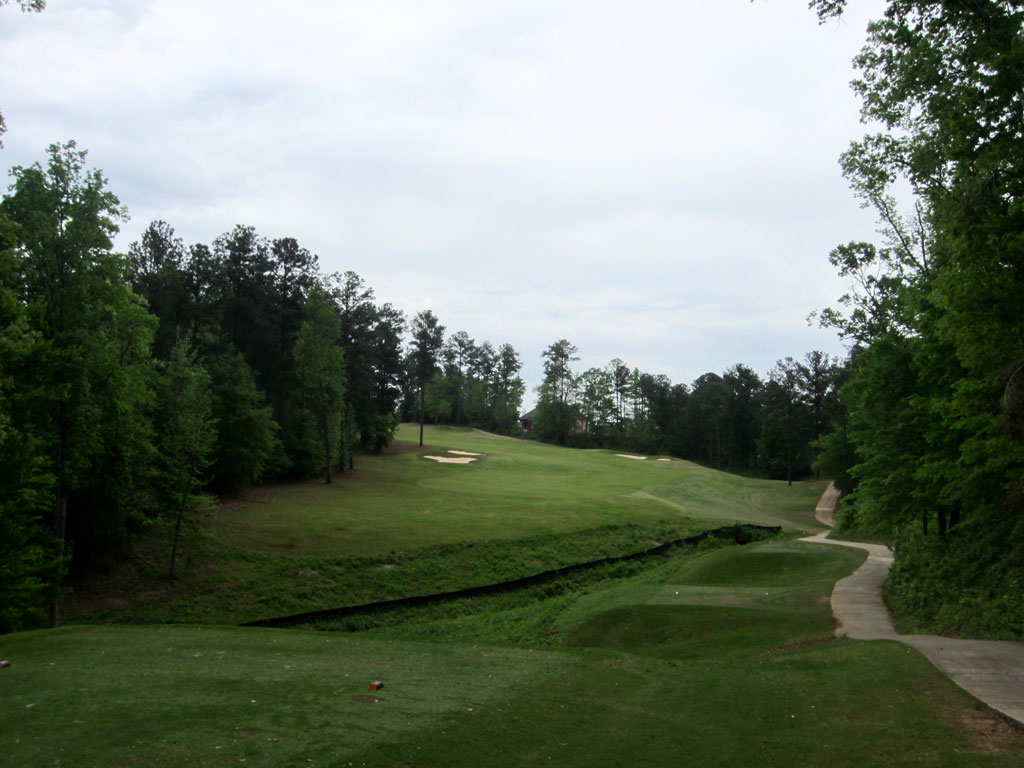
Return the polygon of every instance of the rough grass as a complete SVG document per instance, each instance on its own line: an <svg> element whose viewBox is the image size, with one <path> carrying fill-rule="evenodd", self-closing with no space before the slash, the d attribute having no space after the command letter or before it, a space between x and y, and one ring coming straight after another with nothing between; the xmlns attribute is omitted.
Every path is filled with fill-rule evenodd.
<svg viewBox="0 0 1024 768"><path fill-rule="evenodd" d="M420 547L373 557L302 557L277 555L230 546L206 535L190 541L191 563L180 568L181 578L171 581L166 578L166 555L171 544L161 530L139 543L135 558L111 574L78 584L64 607L67 622L239 624L260 619L503 582L578 563L642 551L667 540L683 538L701 530L689 520L670 520L599 527L567 535L552 533L524 537Z"/></svg>

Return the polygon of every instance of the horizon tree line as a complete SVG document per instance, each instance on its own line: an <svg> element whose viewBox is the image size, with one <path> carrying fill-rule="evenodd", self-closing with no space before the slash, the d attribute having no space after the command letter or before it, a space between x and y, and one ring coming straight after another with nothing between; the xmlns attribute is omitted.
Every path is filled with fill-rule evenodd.
<svg viewBox="0 0 1024 768"><path fill-rule="evenodd" d="M810 475L815 469L818 442L841 409L837 394L845 369L837 358L818 351L809 352L802 361L789 357L777 362L764 380L747 365L735 364L722 374L704 373L690 385L673 383L666 375L645 373L616 357L604 367L575 372L571 365L579 359L577 347L564 338L553 343L542 353L544 372L533 420L533 433L538 439L562 445L610 448L651 454L662 453L698 462L709 467L791 481Z"/></svg>
<svg viewBox="0 0 1024 768"><path fill-rule="evenodd" d="M86 167L86 152L69 142L50 146L46 163L11 169L11 189L0 201L0 563L0 632L41 623L44 604L51 626L60 624L60 599L67 577L106 569L130 553L133 537L149 525L164 525L173 531L168 576L174 578L182 534L216 495L229 496L255 483L321 476L330 483L335 473L353 469L359 453L381 453L395 436L402 396L416 387L417 324L432 312L422 312L414 319L412 343L405 345L406 316L390 304L376 302L373 290L354 272L322 274L317 257L292 238L265 239L253 227L238 225L209 243L186 246L167 222L153 221L125 255L113 252L112 240L127 213L98 170ZM461 349L475 361L428 349L423 370L433 379L440 358L457 379L459 413L490 429L509 429L518 415L518 355L510 346L466 345L463 333L445 349Z"/></svg>

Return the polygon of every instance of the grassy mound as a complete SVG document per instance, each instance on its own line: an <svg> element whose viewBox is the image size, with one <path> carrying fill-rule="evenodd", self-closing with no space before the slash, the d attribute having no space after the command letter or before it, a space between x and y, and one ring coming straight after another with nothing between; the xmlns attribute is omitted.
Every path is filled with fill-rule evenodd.
<svg viewBox="0 0 1024 768"><path fill-rule="evenodd" d="M695 555L682 553L634 573L608 573L595 583L522 604L430 619L442 642L423 642L420 621L359 634L289 630L189 627L81 627L0 637L0 655L14 663L0 673L0 752L11 767L62 764L167 766L253 763L261 765L494 766L550 765L751 766L834 765L1017 766L1024 754L1021 737L984 712L913 650L895 643L833 640L827 595L833 577L855 567L858 553L793 543L771 542ZM530 617L539 634L554 632L564 645L503 641L516 622L494 620L502 614ZM790 547L815 588L802 587L770 565L779 547ZM701 570L725 574L730 585L699 584L694 574ZM374 679L385 682L382 690L367 690ZM476 632L490 623L486 644Z"/></svg>

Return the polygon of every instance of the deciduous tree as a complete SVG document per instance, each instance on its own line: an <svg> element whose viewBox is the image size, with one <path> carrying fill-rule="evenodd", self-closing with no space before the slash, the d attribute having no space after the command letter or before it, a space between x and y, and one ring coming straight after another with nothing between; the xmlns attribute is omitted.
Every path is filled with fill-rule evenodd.
<svg viewBox="0 0 1024 768"><path fill-rule="evenodd" d="M339 455L340 433L344 411L345 379L345 362L343 349L341 320L336 307L329 294L323 287L315 285L310 292L305 303L304 317L295 346L295 355L299 377L308 406L316 422L322 451L325 483L332 481L332 457Z"/></svg>

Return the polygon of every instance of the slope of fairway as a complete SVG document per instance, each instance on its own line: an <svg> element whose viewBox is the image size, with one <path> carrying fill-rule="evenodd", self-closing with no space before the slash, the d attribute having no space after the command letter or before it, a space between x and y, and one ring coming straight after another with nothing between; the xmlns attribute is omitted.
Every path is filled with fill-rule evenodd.
<svg viewBox="0 0 1024 768"><path fill-rule="evenodd" d="M743 478L682 461L630 460L609 451L568 449L462 429L426 428L425 447L416 446L417 427L406 425L388 455L362 457L356 471L340 475L329 485L317 481L259 488L222 507L212 522L215 535L240 547L299 555L376 555L417 546L526 536L552 532L571 532L603 525L674 519L691 531L741 521L812 531L820 529L810 512L824 485L817 482L793 484ZM446 454L451 450L482 454L471 464L439 464L423 457Z"/></svg>
<svg viewBox="0 0 1024 768"><path fill-rule="evenodd" d="M490 645L475 644L476 628L492 619L486 613L458 620L460 639L434 643L401 639L401 627L391 627L392 638L322 632L189 627L77 628L0 636L0 656L13 664L0 672L0 751L5 766L354 765L399 766L680 766L1018 766L1024 753L1020 735L978 707L913 650L894 643L834 640L827 597L835 577L851 571L862 554L784 542L771 542L664 560L649 571L597 589L559 598L548 620L570 647L544 649L509 645L492 635ZM369 691L373 680L384 681L383 689Z"/></svg>

